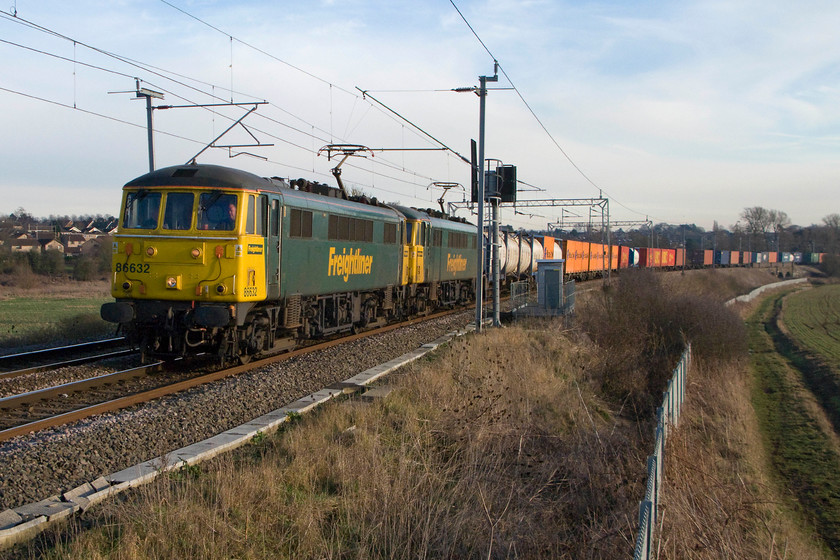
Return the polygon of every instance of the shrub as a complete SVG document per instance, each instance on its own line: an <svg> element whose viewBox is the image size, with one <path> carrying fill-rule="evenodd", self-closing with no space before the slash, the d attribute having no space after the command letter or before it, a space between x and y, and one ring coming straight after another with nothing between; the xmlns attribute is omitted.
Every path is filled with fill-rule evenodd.
<svg viewBox="0 0 840 560"><path fill-rule="evenodd" d="M840 256L836 255L826 254L824 258L823 268L827 276L834 277L840 277Z"/></svg>
<svg viewBox="0 0 840 560"><path fill-rule="evenodd" d="M606 395L621 403L629 402L631 410L646 416L661 402L662 392L687 341L692 342L694 359L707 360L729 360L744 355L746 348L746 336L743 324L739 317L716 300L713 294L674 293L665 290L658 274L643 269L625 271L613 289L605 290L601 296L581 310L581 327L604 352L601 369L597 373Z"/></svg>

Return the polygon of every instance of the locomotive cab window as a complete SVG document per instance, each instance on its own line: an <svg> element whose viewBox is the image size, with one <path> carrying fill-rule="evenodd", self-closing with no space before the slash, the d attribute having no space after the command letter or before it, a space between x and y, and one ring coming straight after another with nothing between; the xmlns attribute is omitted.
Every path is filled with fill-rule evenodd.
<svg viewBox="0 0 840 560"><path fill-rule="evenodd" d="M163 225L163 229L170 230L189 230L192 224L193 205L194 195L191 193L186 193L170 192L166 196Z"/></svg>
<svg viewBox="0 0 840 560"><path fill-rule="evenodd" d="M272 237L278 237L280 229L280 219L279 200L275 199L271 199L271 208L269 222L270 220L271 234Z"/></svg>
<svg viewBox="0 0 840 560"><path fill-rule="evenodd" d="M248 198L248 204L246 226L246 233L265 236L267 231L268 201L268 197L264 195L259 196L251 195Z"/></svg>
<svg viewBox="0 0 840 560"><path fill-rule="evenodd" d="M212 230L231 231L236 227L237 205L237 197L233 194L227 194L220 192L207 192L201 194L199 198L198 219L198 229L203 230Z"/></svg>
<svg viewBox="0 0 840 560"><path fill-rule="evenodd" d="M138 191L127 193L126 198L125 211L123 217L123 227L129 229L156 229L158 224L158 220L161 198L161 193L157 192L153 193L142 189Z"/></svg>

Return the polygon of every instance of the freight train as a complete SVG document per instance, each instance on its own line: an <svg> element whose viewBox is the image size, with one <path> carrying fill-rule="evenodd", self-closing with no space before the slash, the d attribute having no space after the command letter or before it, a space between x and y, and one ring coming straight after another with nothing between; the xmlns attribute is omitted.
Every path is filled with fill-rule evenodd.
<svg viewBox="0 0 840 560"><path fill-rule="evenodd" d="M742 266L767 267L790 263L803 264L820 264L824 262L826 253L755 252L720 250L694 250L687 253L685 249L647 248L639 248L571 240L556 241L565 257L564 270L565 275L570 278L585 279L603 276L609 271L619 271L623 269L636 267L666 270L674 270L688 268L734 267Z"/></svg>
<svg viewBox="0 0 840 560"><path fill-rule="evenodd" d="M113 244L111 292L116 301L102 305L101 318L119 325L129 339L146 357L165 358L210 353L229 363L293 348L299 340L367 328L473 301L477 271L477 226L430 211L383 204L365 197L347 197L343 190L302 179L263 178L243 171L216 165L183 165L156 170L127 183L123 188L120 225ZM566 277L585 279L632 267L668 269L778 262L821 262L823 254L755 253L728 251L696 251L687 258L684 249L636 248L505 232L498 237L500 271L505 279L529 277L535 273L539 259L564 259Z"/></svg>
<svg viewBox="0 0 840 560"><path fill-rule="evenodd" d="M356 330L474 300L478 237L474 225L405 207L382 204L361 196L351 200L339 189L300 179L262 178L243 171L215 165L183 165L156 170L127 183L123 189L120 224L113 244L111 292L116 301L101 306L102 319L119 324L131 342L147 357L163 358L208 353L217 354L223 362L248 361L251 357L292 348L298 340Z"/></svg>

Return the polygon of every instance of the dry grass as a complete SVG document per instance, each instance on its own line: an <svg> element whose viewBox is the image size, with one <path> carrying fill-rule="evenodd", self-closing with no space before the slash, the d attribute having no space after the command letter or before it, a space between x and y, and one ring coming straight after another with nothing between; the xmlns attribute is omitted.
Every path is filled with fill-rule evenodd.
<svg viewBox="0 0 840 560"><path fill-rule="evenodd" d="M645 459L652 449L651 404L661 400L662 383L671 370L670 356L682 345L682 333L697 343L702 368L691 371L688 408L669 445L661 558L820 558L782 512L763 472L766 463L751 406L737 316L706 298L702 286L718 285L699 275L698 287L678 293L631 278L594 297L578 311L589 324L588 332L563 332L557 322L527 323L460 340L393 378L394 393L370 405L354 399L329 405L283 433L196 469L187 469L94 509L63 532L52 532L18 555L58 558L569 558L626 558L632 556L639 501L644 493Z"/></svg>
<svg viewBox="0 0 840 560"><path fill-rule="evenodd" d="M52 278L34 274L30 271L17 274L0 274L0 301L5 299L33 297L42 298L91 297L110 298L110 284L109 280L83 281L76 281L63 278Z"/></svg>
<svg viewBox="0 0 840 560"><path fill-rule="evenodd" d="M685 294L701 295L713 298L717 301L722 302L742 294L746 293L759 286L779 281L778 276L769 268L717 268L709 269L687 270L684 275L679 273L670 273L663 276L662 282L670 291Z"/></svg>
<svg viewBox="0 0 840 560"><path fill-rule="evenodd" d="M833 557L809 533L801 528L797 515L788 510L769 469L769 460L750 398L751 381L745 365L734 364L712 370L695 369L687 392L688 398L680 426L669 439L662 499L661 559L794 559L815 560Z"/></svg>
<svg viewBox="0 0 840 560"><path fill-rule="evenodd" d="M85 519L97 528L77 533L72 526L70 542L52 550L46 557L101 558L448 558L485 557L626 558L633 548L636 504L643 492L644 456L638 451L651 446L637 426L620 419L594 394L586 378L595 348L548 323L498 330L454 342L439 359L409 368L394 381L399 388L385 399L372 404L351 400L333 404L302 420L297 427L239 453L142 488L124 499L96 509Z"/></svg>

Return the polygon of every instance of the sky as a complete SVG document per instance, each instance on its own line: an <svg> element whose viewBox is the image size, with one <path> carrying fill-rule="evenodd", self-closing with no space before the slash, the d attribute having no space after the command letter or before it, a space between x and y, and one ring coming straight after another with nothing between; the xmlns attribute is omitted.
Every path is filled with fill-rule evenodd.
<svg viewBox="0 0 840 560"><path fill-rule="evenodd" d="M0 215L23 209L34 216L118 214L122 185L149 171L145 102L134 98L136 84L164 95L154 106L268 102L258 105L154 110L155 166L186 164L251 108L258 108L217 141L216 145L264 144L260 146L206 149L196 161L236 167L261 175L335 182L330 170L340 161L322 149L329 144L354 144L369 148L341 164L346 185L383 201L424 208L464 198L460 187L443 192L434 182L469 183L470 140L479 137L479 97L472 92L453 92L454 88L474 87L499 64L498 81L490 84L486 102L486 158L518 167L519 200L607 198L611 222L650 220L657 223L733 226L745 207L761 206L786 212L794 224L807 226L840 209L840 6L836 0L792 2L772 0L712 1L396 0L261 1L171 0L63 1L7 0L0 22ZM590 220L587 207L502 208L502 222L516 228L543 229L550 223ZM467 209L456 214L475 222Z"/></svg>

